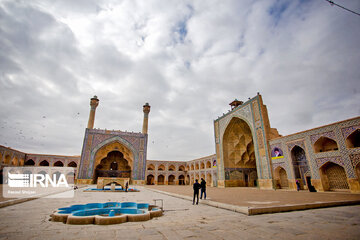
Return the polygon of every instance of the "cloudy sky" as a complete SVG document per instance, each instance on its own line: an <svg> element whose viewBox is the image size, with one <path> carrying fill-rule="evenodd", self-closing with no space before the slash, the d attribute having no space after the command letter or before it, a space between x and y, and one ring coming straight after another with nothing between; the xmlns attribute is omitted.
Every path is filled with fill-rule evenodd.
<svg viewBox="0 0 360 240"><path fill-rule="evenodd" d="M255 1L237 0L202 1L158 0L126 1L112 0L42 0L0 1L0 144L26 152L71 155L80 155L89 112L89 99L96 94L100 100L96 115L95 127L139 132L142 128L142 105L148 101L151 106L149 125L148 159L167 160L188 160L215 153L213 133L213 120L229 109L228 103L234 99L245 100L260 92L268 108L271 126L277 128L281 134L285 135L360 115L360 17L328 4L325 0L259 0ZM360 11L360 0L337 0L336 2L356 11Z"/></svg>

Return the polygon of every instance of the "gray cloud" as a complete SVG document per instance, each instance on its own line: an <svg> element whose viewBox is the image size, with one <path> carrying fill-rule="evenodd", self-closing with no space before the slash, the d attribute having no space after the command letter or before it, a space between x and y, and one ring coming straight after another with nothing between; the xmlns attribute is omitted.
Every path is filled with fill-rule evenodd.
<svg viewBox="0 0 360 240"><path fill-rule="evenodd" d="M358 65L360 58L358 48L360 19L356 16L321 1L169 1L0 1L0 8L0 112L0 143L23 151L59 154L80 154L83 137L89 111L89 98L96 94L101 98L96 117L95 127L133 131L141 131L142 119L142 105L148 101L152 106L149 123L148 159L186 160L214 153L213 120L229 109L228 103L235 98L245 100L260 91L268 108L271 125L279 130L281 134L289 134L359 115L360 90ZM360 10L359 1L346 1L348 8Z"/></svg>

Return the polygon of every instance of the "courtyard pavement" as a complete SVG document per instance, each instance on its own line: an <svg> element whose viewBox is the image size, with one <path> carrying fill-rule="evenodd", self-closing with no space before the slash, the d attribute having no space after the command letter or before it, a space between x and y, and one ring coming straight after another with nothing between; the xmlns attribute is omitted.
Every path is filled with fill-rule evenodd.
<svg viewBox="0 0 360 240"><path fill-rule="evenodd" d="M70 199L56 199L42 198L6 207L0 209L0 239L99 239L103 240L112 239L238 239L360 239L360 206L350 206L329 208L283 213L249 216L201 204L194 205L189 201L152 191L142 187L137 187L142 191L133 193L115 192L98 193L94 192L83 192L83 189L76 190L75 197ZM153 203L153 199L164 199L164 216L144 222L129 222L121 224L103 226L97 225L69 225L58 222L49 222L50 214L58 208L72 205L93 202L120 201L129 201Z"/></svg>
<svg viewBox="0 0 360 240"><path fill-rule="evenodd" d="M290 204L294 204L315 203L320 202L353 201L355 200L360 201L360 194L352 194L349 192L310 192L306 190L299 191L284 190L286 189L276 190L261 190L257 188L239 187L223 188L207 187L207 199L217 202L241 206L252 207L266 207ZM146 185L146 188L193 197L193 191L192 186L186 185Z"/></svg>

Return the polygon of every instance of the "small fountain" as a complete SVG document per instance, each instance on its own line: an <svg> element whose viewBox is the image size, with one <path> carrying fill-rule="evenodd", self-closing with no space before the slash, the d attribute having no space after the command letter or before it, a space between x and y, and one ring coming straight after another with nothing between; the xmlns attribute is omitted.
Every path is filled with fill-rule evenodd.
<svg viewBox="0 0 360 240"><path fill-rule="evenodd" d="M79 205L73 205L69 207L59 208L55 213L51 214L51 220L57 222L62 222L68 224L96 224L100 225L117 224L127 222L146 221L151 219L155 217L160 217L163 213L162 209L155 205L151 205L147 203L125 202L108 202L104 203L91 203Z"/></svg>

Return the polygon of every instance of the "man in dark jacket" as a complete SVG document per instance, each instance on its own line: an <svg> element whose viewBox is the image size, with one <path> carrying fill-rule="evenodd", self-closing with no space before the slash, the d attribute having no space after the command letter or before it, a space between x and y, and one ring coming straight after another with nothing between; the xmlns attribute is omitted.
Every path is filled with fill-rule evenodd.
<svg viewBox="0 0 360 240"><path fill-rule="evenodd" d="M204 199L206 199L206 182L202 177L201 180L201 184L200 182L201 188L201 193L200 198L201 200L204 193Z"/></svg>
<svg viewBox="0 0 360 240"><path fill-rule="evenodd" d="M195 197L197 197L197 201L196 204L198 204L199 200L199 190L201 187L199 183L198 184L198 179L196 179L194 184L193 185L194 194L193 197L193 206L195 202Z"/></svg>

